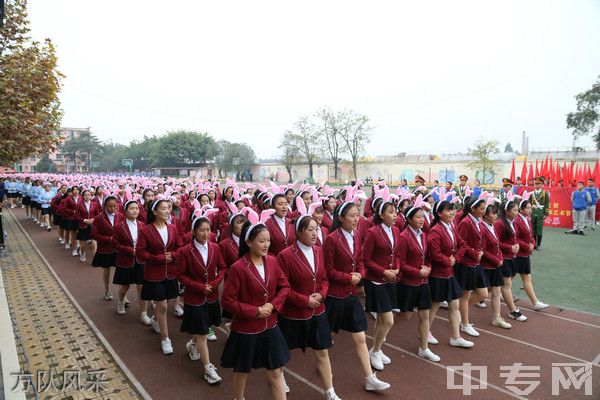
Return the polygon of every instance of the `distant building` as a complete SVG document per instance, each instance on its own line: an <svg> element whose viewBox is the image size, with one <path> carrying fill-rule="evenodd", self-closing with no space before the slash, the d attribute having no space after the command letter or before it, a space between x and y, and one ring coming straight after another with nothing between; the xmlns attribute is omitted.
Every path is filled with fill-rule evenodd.
<svg viewBox="0 0 600 400"><path fill-rule="evenodd" d="M57 150L49 154L49 158L55 163L58 173L64 173L87 172L87 166L82 162L77 162L77 171L75 171L75 164L73 160L69 159L69 155L60 152L60 145L59 143ZM41 154L39 155L33 155L16 163L16 172L36 172L36 166L41 159L46 154ZM83 132L90 132L90 127L84 128L60 127L60 133L63 138L61 143L69 139L76 138Z"/></svg>

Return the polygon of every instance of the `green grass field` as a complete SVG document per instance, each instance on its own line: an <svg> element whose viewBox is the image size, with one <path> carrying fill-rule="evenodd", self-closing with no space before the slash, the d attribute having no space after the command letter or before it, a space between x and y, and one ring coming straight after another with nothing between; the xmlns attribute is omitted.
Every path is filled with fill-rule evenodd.
<svg viewBox="0 0 600 400"><path fill-rule="evenodd" d="M542 301L546 303L576 310L600 314L600 227L596 225L596 231L586 230L585 236L564 234L565 229L549 228L544 228L543 242L541 251L535 251L531 261L532 267L532 278L537 297ZM513 284L513 293L520 298L526 298L525 291L518 289L522 286L520 278L516 278Z"/></svg>

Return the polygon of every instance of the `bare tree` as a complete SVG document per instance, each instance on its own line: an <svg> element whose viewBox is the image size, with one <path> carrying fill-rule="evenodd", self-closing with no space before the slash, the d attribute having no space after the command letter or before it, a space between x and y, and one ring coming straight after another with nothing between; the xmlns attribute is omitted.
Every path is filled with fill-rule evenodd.
<svg viewBox="0 0 600 400"><path fill-rule="evenodd" d="M305 159L308 164L309 170L309 177L312 178L314 177L313 169L314 165L318 160L323 150L323 141L322 136L308 116L301 116L294 124L294 130L289 132L291 143L296 149L299 156Z"/></svg>
<svg viewBox="0 0 600 400"><path fill-rule="evenodd" d="M345 149L341 135L342 123L345 120L346 110L334 112L330 109L326 107L316 112L316 116L321 122L321 126L319 130L321 134L320 136L325 138L328 151L334 165L334 178L338 180L339 163L343 154Z"/></svg>
<svg viewBox="0 0 600 400"><path fill-rule="evenodd" d="M292 181L292 167L299 162L300 158L294 134L288 131L289 132L284 133L280 144L278 147L283 150L282 154L281 159L289 175L289 183L293 182Z"/></svg>
<svg viewBox="0 0 600 400"><path fill-rule="evenodd" d="M372 129L368 124L369 120L367 116L358 114L351 110L350 110L343 113L343 118L340 122L341 129L340 134L345 146L345 149L350 156L353 170L354 179L358 179L357 168L358 160L361 154L364 152L365 144L370 142L370 136Z"/></svg>

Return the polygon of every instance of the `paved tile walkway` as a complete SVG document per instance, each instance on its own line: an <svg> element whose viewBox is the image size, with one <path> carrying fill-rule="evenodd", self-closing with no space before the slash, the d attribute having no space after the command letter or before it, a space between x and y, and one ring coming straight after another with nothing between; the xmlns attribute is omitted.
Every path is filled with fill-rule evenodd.
<svg viewBox="0 0 600 400"><path fill-rule="evenodd" d="M3 212L4 227L8 234L7 246L0 259L0 264L13 326L21 371L10 371L15 373L13 382L4 382L5 390L11 390L20 380L29 386L26 395L28 399L133 399L142 398L133 384L65 292L42 258L32 247L30 240L21 229L11 213Z"/></svg>

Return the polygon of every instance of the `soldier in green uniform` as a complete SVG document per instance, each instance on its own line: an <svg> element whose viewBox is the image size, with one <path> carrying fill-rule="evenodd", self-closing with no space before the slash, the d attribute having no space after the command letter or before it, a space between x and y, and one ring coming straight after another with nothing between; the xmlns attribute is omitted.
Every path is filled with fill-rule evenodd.
<svg viewBox="0 0 600 400"><path fill-rule="evenodd" d="M466 193L468 186L467 187L468 177L465 175L460 175L459 180L460 181L459 185L456 190L457 195L460 199L463 204L464 200L467 194Z"/></svg>
<svg viewBox="0 0 600 400"><path fill-rule="evenodd" d="M507 202L507 194L512 191L513 186L514 182L510 179L509 178L505 178L501 181L503 182L503 189L500 190L499 198L502 205L503 204Z"/></svg>
<svg viewBox="0 0 600 400"><path fill-rule="evenodd" d="M535 178L535 189L531 195L530 200L532 207L531 216L533 233L536 241L536 249L540 251L543 233L543 228L545 217L549 215L549 210L550 198L549 193L542 188L542 187L545 182L544 176Z"/></svg>

